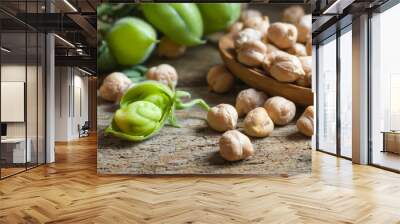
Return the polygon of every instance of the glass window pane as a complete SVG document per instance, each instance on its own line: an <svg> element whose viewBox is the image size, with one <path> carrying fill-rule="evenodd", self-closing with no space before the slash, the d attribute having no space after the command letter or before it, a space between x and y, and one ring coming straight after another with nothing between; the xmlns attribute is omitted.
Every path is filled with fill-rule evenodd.
<svg viewBox="0 0 400 224"><path fill-rule="evenodd" d="M340 149L341 151L341 155L347 157L352 158L352 34L351 30L341 35L340 40L340 70L341 68L340 77L340 103L341 137L341 145Z"/></svg>
<svg viewBox="0 0 400 224"><path fill-rule="evenodd" d="M0 62L1 70L1 105L0 109L1 113L1 133L2 137L0 147L0 178L4 178L8 176L25 170L45 162L45 55L45 35L3 12L0 12L0 17L8 23L0 23L0 32L1 58ZM0 1L0 7L19 16L23 16L26 13L40 13L45 11L45 0L38 1Z"/></svg>
<svg viewBox="0 0 400 224"><path fill-rule="evenodd" d="M320 150L326 151L332 153L336 153L336 37L332 37L332 40L319 46L318 51L318 113L318 146Z"/></svg>
<svg viewBox="0 0 400 224"><path fill-rule="evenodd" d="M26 82L27 94L26 102L27 106L26 108L27 114L27 141L31 152L30 155L30 159L27 165L28 168L33 167L37 165L37 160L38 156L37 152L38 148L37 139L37 126L38 118L37 120L38 113L37 109L38 97L37 91L38 91L37 85L38 77L38 69L37 65L38 61L38 48L37 50L38 42L37 44L38 38L37 33L30 30L27 34L27 51L28 55L27 68L27 78Z"/></svg>
<svg viewBox="0 0 400 224"><path fill-rule="evenodd" d="M400 131L400 107L399 103L400 87L400 70L398 52L400 52L400 45L396 44L400 38L400 32L392 27L398 27L398 21L400 21L400 5L397 5L392 8L380 14L374 15L371 20L372 32L372 59L371 96L372 146L372 163L393 169L400 170L400 134L390 133L385 139L382 132Z"/></svg>
<svg viewBox="0 0 400 224"><path fill-rule="evenodd" d="M26 141L25 101L26 81L26 32L8 32L1 34L1 46L9 50L6 51L2 50L1 65L1 121L2 125L1 154L2 178L25 170L26 161L30 162L30 148Z"/></svg>
<svg viewBox="0 0 400 224"><path fill-rule="evenodd" d="M38 51L38 57L39 61L38 66L38 106L37 104L38 110L38 164L42 164L45 163L45 62L46 58L45 45L45 35L40 32L39 36Z"/></svg>

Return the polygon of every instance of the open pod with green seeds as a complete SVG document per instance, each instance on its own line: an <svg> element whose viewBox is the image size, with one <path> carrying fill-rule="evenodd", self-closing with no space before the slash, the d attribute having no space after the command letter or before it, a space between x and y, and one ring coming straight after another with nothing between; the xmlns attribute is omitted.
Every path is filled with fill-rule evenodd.
<svg viewBox="0 0 400 224"><path fill-rule="evenodd" d="M188 108L196 105L207 111L209 110L209 106L201 99L197 99L184 103L181 98L190 98L190 93L183 91L176 91L161 83L154 81L145 81L134 86L125 93L120 102L120 107L115 113L111 124L105 130L105 134L110 134L119 138L130 141L143 141L157 134L167 121L173 126L178 127L174 111Z"/></svg>

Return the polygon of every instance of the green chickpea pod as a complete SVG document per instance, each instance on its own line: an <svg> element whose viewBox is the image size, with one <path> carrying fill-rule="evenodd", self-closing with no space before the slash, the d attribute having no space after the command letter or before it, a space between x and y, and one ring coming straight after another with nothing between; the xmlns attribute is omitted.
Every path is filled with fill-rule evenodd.
<svg viewBox="0 0 400 224"><path fill-rule="evenodd" d="M240 3L217 3L214 2L210 3L196 3L202 15L203 22L204 26L204 34L210 34L215 32L224 30L234 23L240 16L241 9L240 7Z"/></svg>
<svg viewBox="0 0 400 224"><path fill-rule="evenodd" d="M141 6L142 11L147 20L155 27L176 43L187 46L192 46L204 43L204 42L201 38L203 34L203 23L201 14L196 4L194 3L142 3Z"/></svg>
<svg viewBox="0 0 400 224"><path fill-rule="evenodd" d="M150 55L155 46L157 41L156 32L152 27L152 26L145 21L139 18L131 17L127 17L117 20L108 33L106 38L109 49L112 54L119 65L128 66L139 64L146 60Z"/></svg>
<svg viewBox="0 0 400 224"><path fill-rule="evenodd" d="M178 127L174 113L174 111L188 108L197 105L207 111L209 108L207 104L201 99L196 99L185 103L179 98L186 97L190 97L189 92L171 90L169 87L159 82L153 81L146 81L136 85L128 90L121 99L120 104L120 109L117 110L113 118L111 125L105 129L106 135L110 134L119 138L130 141L142 141L147 139L158 133L167 121L173 126Z"/></svg>

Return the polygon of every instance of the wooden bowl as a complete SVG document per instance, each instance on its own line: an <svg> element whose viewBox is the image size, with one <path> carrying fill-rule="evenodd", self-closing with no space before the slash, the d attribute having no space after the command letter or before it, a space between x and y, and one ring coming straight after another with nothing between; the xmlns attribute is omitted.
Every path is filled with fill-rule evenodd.
<svg viewBox="0 0 400 224"><path fill-rule="evenodd" d="M252 87L265 92L269 96L281 96L286 98L290 100L299 105L304 106L313 105L313 94L312 89L292 84L280 82L269 76L263 71L259 69L253 68L248 67L240 63L236 60L233 39L232 35L229 34L222 37L219 41L219 51L222 59L229 70L238 78L244 82L248 85Z"/></svg>

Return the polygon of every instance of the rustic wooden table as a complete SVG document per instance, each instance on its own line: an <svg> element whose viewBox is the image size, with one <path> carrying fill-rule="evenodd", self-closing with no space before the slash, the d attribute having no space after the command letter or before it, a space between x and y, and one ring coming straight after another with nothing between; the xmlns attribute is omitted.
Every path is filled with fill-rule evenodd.
<svg viewBox="0 0 400 224"><path fill-rule="evenodd" d="M224 161L218 154L218 142L221 134L210 129L205 120L206 112L196 108L176 112L178 121L182 128L177 128L165 126L158 135L144 142L134 143L123 141L111 136L104 136L103 130L110 122L116 106L105 102L99 99L98 112L98 156L97 161L98 173L105 174L231 174L289 175L311 171L311 140L298 133L294 123L283 127L276 127L272 135L266 138L252 139L256 152L253 157L243 161L235 162ZM166 63L173 65L179 73L179 80L178 89L182 89L190 92L194 98L203 98L212 106L221 103L228 103L233 105L238 91L247 87L238 81L236 88L229 93L222 95L209 92L206 86L206 74L211 65L222 63L215 44L207 44L202 46L189 49L183 58L172 60L164 60L154 56L147 62L148 66ZM239 130L242 130L242 118L239 123Z"/></svg>

